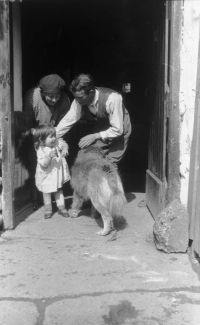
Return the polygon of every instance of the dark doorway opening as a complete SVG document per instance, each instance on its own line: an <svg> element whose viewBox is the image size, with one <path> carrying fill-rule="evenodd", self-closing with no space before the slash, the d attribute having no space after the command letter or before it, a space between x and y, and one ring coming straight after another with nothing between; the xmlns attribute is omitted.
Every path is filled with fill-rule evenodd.
<svg viewBox="0 0 200 325"><path fill-rule="evenodd" d="M22 29L23 82L23 93L36 84L43 75L50 73L59 73L68 84L77 73L88 72L93 75L98 86L110 87L122 93L124 101L132 119L133 131L127 152L120 167L126 191L145 192L145 174L148 162L148 139L155 94L155 79L157 64L155 55L156 31L159 27L161 14L164 9L164 1L156 0L149 1L117 0L89 0L41 1L37 0L29 1L24 0L21 5ZM131 92L122 92L124 84L130 84Z"/></svg>

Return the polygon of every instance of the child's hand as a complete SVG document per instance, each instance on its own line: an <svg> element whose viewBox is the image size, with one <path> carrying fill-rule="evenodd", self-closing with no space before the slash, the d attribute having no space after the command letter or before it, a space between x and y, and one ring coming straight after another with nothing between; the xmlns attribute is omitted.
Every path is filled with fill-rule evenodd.
<svg viewBox="0 0 200 325"><path fill-rule="evenodd" d="M53 148L50 153L50 157L52 158L57 157L57 153L56 148Z"/></svg>

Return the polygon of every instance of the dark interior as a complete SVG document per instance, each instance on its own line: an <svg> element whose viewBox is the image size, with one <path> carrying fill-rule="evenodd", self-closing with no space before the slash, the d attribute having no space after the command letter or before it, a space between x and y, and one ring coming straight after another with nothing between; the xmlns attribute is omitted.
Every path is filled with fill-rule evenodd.
<svg viewBox="0 0 200 325"><path fill-rule="evenodd" d="M156 31L160 26L160 19L164 6L163 1L157 0L86 0L44 1L23 1L21 5L22 31L23 79L23 94L31 87L35 86L41 77L50 73L57 73L64 78L68 85L77 73L86 72L93 74L97 86L109 87L122 93L125 104L131 116L133 128L132 135L126 155L122 161L120 167L126 190L137 191L145 191L145 174L148 164L148 138L155 93L155 78L157 66L155 53L156 43ZM131 83L131 90L128 94L122 91L124 83Z"/></svg>

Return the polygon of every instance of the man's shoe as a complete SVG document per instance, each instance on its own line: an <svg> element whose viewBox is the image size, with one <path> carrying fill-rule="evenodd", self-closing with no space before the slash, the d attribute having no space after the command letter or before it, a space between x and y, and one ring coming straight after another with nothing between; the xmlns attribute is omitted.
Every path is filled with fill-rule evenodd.
<svg viewBox="0 0 200 325"><path fill-rule="evenodd" d="M45 212L44 214L44 218L47 219L51 218L53 214L52 212Z"/></svg>
<svg viewBox="0 0 200 325"><path fill-rule="evenodd" d="M58 208L58 214L66 218L70 217L69 216L69 215L68 211L64 208Z"/></svg>

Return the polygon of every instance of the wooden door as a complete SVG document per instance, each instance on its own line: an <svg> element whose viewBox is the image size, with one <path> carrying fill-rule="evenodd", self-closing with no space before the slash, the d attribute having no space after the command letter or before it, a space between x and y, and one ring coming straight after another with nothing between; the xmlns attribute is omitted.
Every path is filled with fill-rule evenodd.
<svg viewBox="0 0 200 325"><path fill-rule="evenodd" d="M14 165L14 155L13 132L13 110L11 106L10 72L10 23L9 19L10 7L9 1L3 0L0 3L0 13L1 11L0 19L0 103L1 107L0 114L0 123L2 150L2 195L2 205L3 227L6 229L13 228L14 224L13 194Z"/></svg>
<svg viewBox="0 0 200 325"><path fill-rule="evenodd" d="M10 12L11 10L10 19L11 20L10 27L11 31L10 32L11 53L12 77L12 83L11 83L13 103L14 115L22 111L22 57L21 22L21 4L15 1L10 4ZM14 199L15 221L16 225L22 214L24 215L27 209L27 215L30 209L31 201L29 185L28 180L28 172L22 164L18 152L18 143L16 143L15 148L14 176ZM16 128L14 131L16 136Z"/></svg>
<svg viewBox="0 0 200 325"><path fill-rule="evenodd" d="M166 177L165 173L166 167L166 142L167 120L167 107L169 88L168 68L169 54L169 32L170 28L168 11L169 9L169 3L162 1L160 10L161 14L157 27L154 32L155 36L154 43L154 67L155 74L154 78L156 86L155 85L154 100L154 105L152 115L149 139L148 160L148 168L146 172L146 202L148 207L154 218L156 218L157 214L162 210L165 205Z"/></svg>
<svg viewBox="0 0 200 325"><path fill-rule="evenodd" d="M173 200L180 197L179 170L179 99L180 77L180 59L181 27L182 19L181 8L182 4L181 1L169 1L164 2L164 7L159 29L158 38L157 55L158 69L156 78L157 82L156 84L155 103L153 112L149 143L148 165L148 169L146 173L146 198L147 206L155 219L159 212L169 203Z"/></svg>

